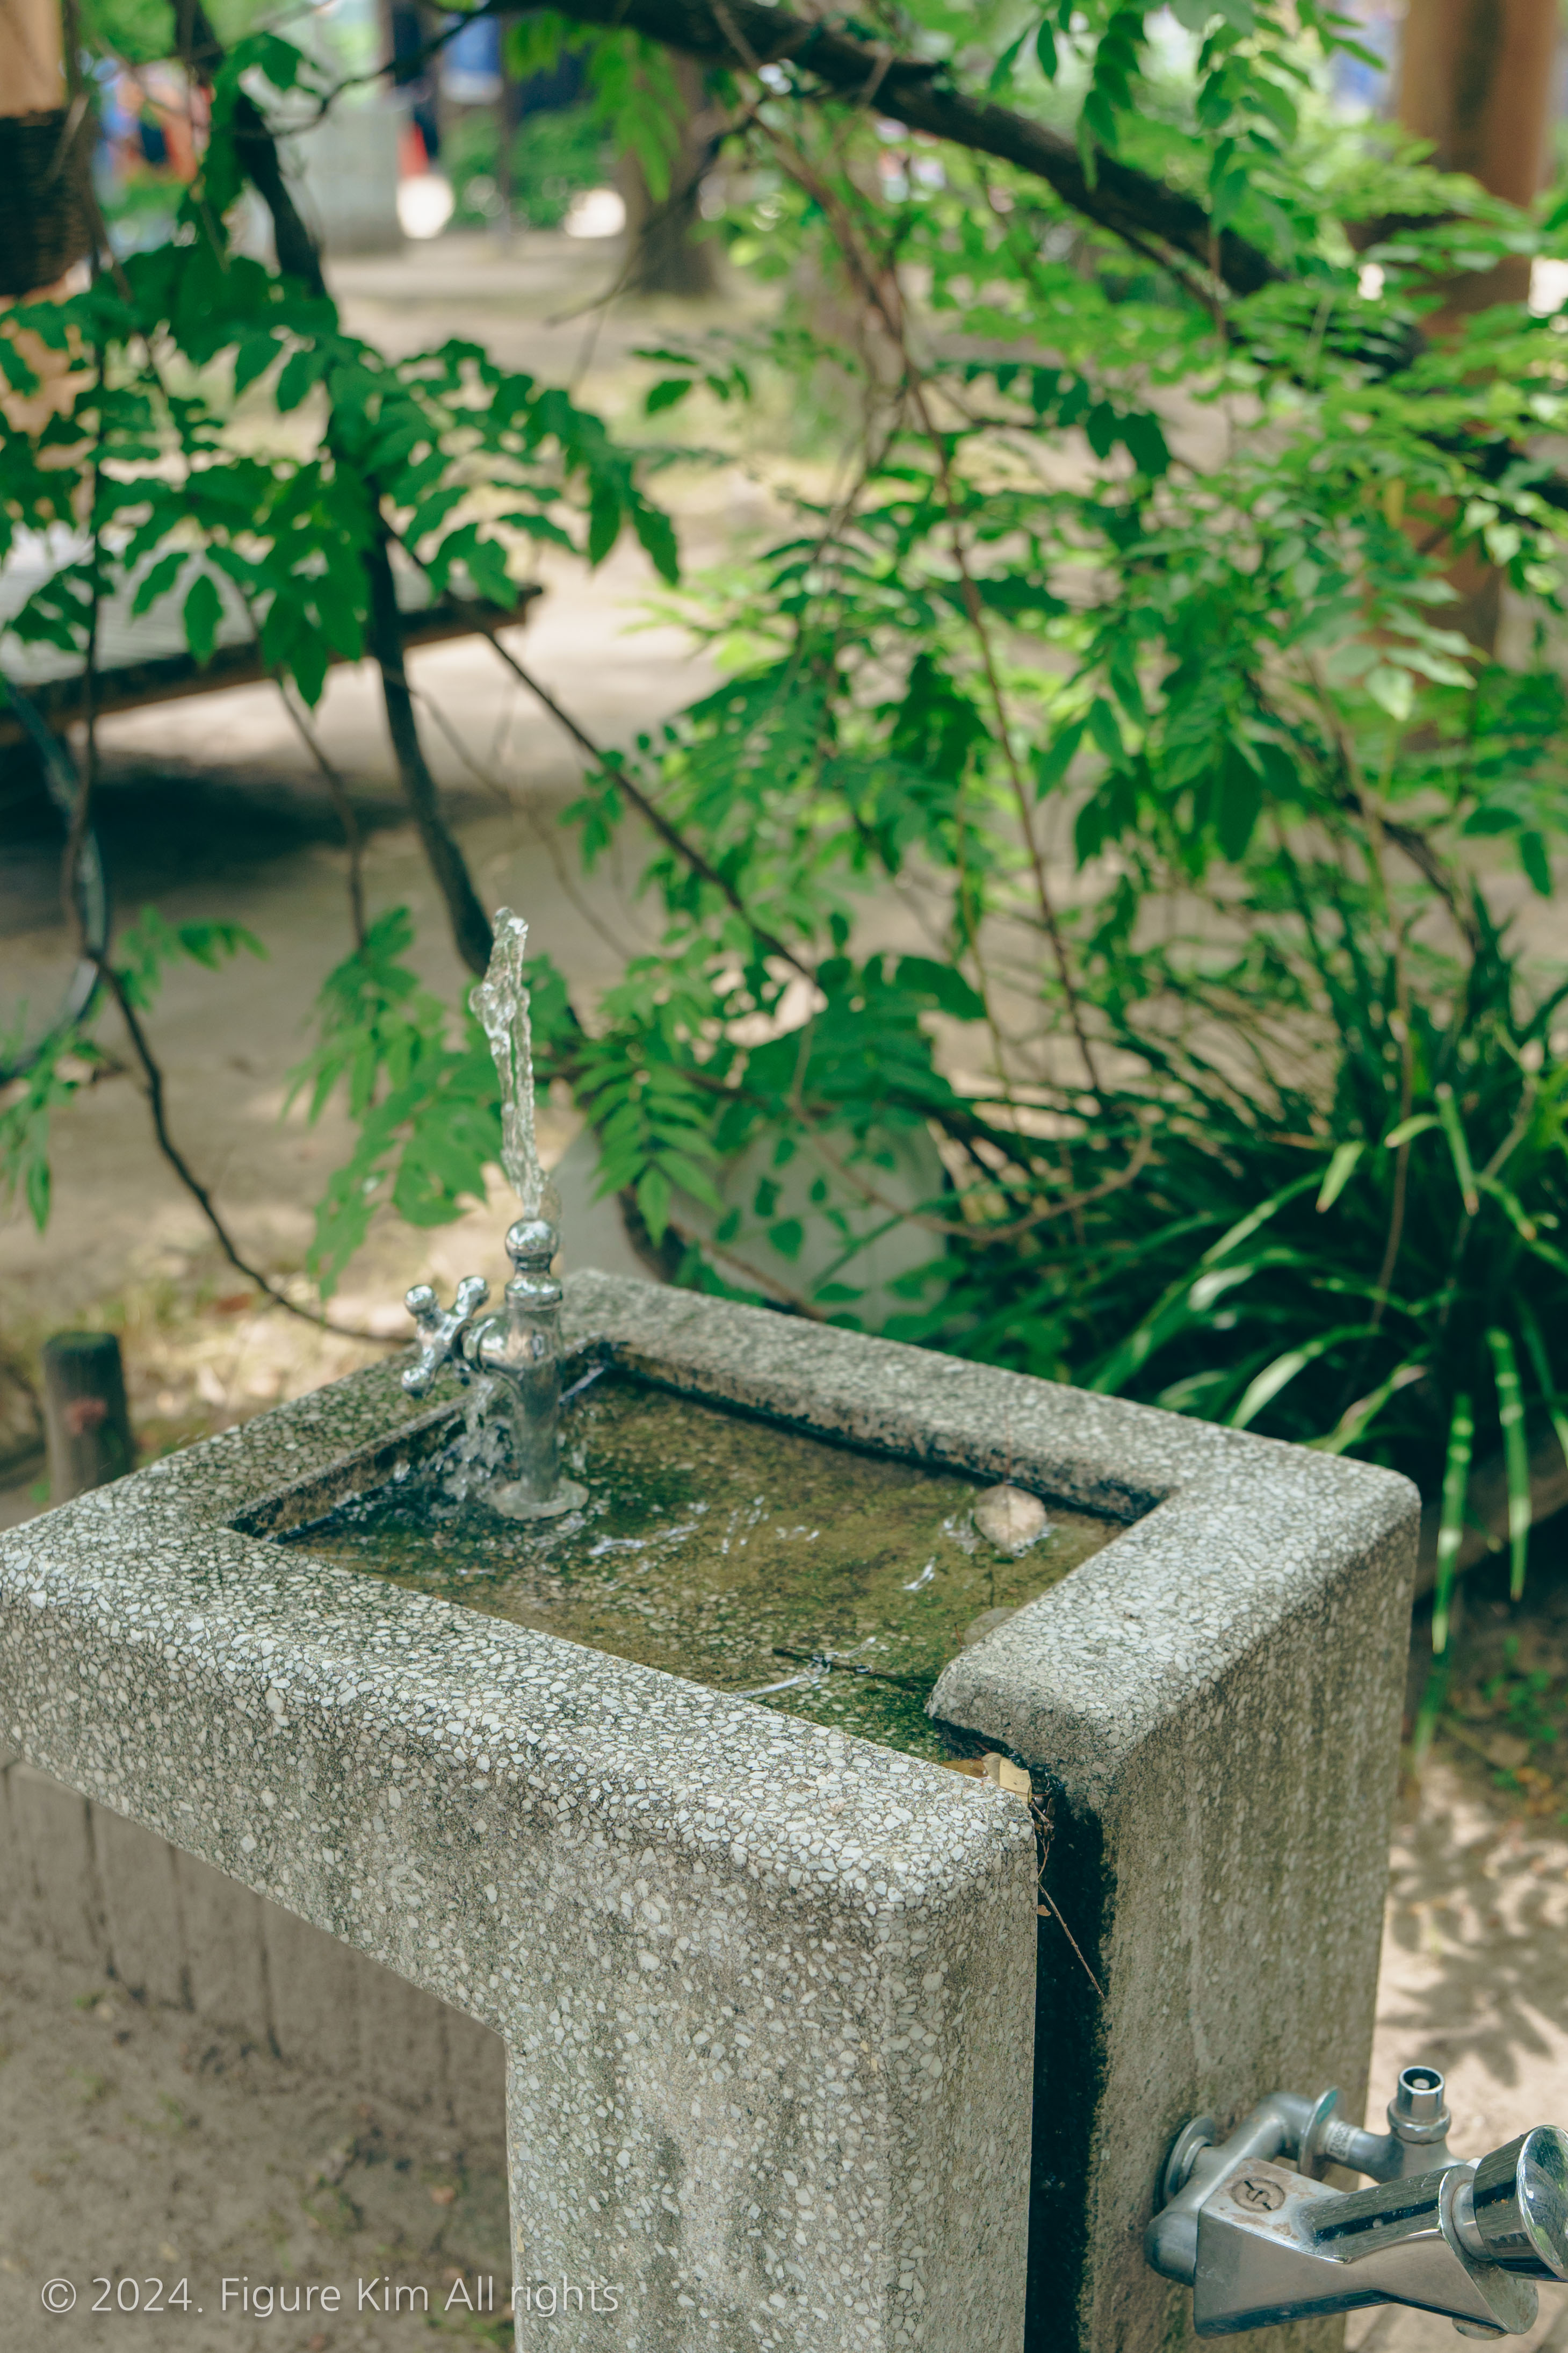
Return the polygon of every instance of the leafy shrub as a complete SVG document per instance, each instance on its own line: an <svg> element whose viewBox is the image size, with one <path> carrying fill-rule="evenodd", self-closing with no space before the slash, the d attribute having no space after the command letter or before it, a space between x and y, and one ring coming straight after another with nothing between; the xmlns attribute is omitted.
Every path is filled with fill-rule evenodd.
<svg viewBox="0 0 1568 2353"><path fill-rule="evenodd" d="M595 108L586 104L529 114L514 132L509 151L512 215L536 229L558 228L576 194L602 183L607 171L604 129ZM443 155L458 197L454 217L461 225L481 225L498 217L503 203L498 182L499 129L492 110L466 111L444 142Z"/></svg>

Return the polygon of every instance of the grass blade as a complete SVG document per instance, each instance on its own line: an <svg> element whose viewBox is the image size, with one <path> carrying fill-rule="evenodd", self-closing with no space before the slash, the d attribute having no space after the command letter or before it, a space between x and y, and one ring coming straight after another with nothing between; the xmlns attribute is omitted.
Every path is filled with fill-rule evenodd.
<svg viewBox="0 0 1568 2353"><path fill-rule="evenodd" d="M1316 1182L1313 1173L1287 1185L1238 1220L1205 1252L1199 1263L1205 1268L1214 1265L1276 1214L1278 1210Z"/></svg>
<svg viewBox="0 0 1568 2353"><path fill-rule="evenodd" d="M1462 1393L1455 1398L1450 1422L1442 1493L1442 1509L1436 1552L1436 1578L1432 1625L1432 1650L1440 1656L1446 1650L1448 1637L1451 1600L1464 1527L1464 1516L1474 1438L1474 1421L1469 1397Z"/></svg>
<svg viewBox="0 0 1568 2353"><path fill-rule="evenodd" d="M1359 1441L1390 1398L1407 1384L1422 1377L1426 1368L1422 1361L1406 1361L1369 1394L1352 1403L1333 1430L1305 1442L1315 1450L1336 1456Z"/></svg>
<svg viewBox="0 0 1568 2353"><path fill-rule="evenodd" d="M1334 1152L1316 1202L1316 1209L1321 1213L1327 1211L1340 1195L1366 1147L1364 1143L1358 1141L1341 1144Z"/></svg>
<svg viewBox="0 0 1568 2353"><path fill-rule="evenodd" d="M1371 1327L1363 1325L1337 1328L1301 1346L1281 1354L1258 1374L1249 1384L1229 1420L1232 1427L1245 1429L1271 1399L1302 1369L1339 1343L1364 1338Z"/></svg>
<svg viewBox="0 0 1568 2353"><path fill-rule="evenodd" d="M1509 1500L1509 1528L1510 1553L1510 1597L1517 1602L1524 1588L1531 1521L1530 1479L1521 1391L1512 1341L1506 1332L1496 1326L1486 1335L1493 1360L1503 1437Z"/></svg>
<svg viewBox="0 0 1568 2353"><path fill-rule="evenodd" d="M1450 1086L1444 1082L1435 1090L1439 1119L1447 1140L1465 1208L1469 1217L1474 1218L1479 1211L1479 1197L1468 1143Z"/></svg>
<svg viewBox="0 0 1568 2353"><path fill-rule="evenodd" d="M1568 1465L1568 1412L1564 1412L1552 1379L1550 1364L1535 1315L1523 1298L1516 1300L1516 1312L1530 1356L1547 1407L1564 1461Z"/></svg>

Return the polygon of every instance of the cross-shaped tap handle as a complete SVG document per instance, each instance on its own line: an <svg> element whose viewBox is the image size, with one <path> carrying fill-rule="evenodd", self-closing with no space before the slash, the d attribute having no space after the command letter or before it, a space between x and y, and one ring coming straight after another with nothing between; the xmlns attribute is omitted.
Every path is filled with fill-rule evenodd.
<svg viewBox="0 0 1568 2353"><path fill-rule="evenodd" d="M407 1393L416 1397L426 1394L441 1366L447 1362L465 1385L471 1377L471 1369L462 1351L462 1342L474 1314L489 1296L489 1283L482 1278L473 1275L458 1282L453 1309L443 1310L436 1290L429 1284L416 1285L405 1293L405 1306L414 1319L422 1345L417 1361L403 1372L402 1384Z"/></svg>

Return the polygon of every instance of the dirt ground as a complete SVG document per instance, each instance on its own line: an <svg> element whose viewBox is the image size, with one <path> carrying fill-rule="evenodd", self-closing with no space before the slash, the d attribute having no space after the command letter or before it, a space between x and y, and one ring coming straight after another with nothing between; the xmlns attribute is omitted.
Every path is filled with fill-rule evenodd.
<svg viewBox="0 0 1568 2353"><path fill-rule="evenodd" d="M0 2341L7 2353L119 2343L305 2353L403 2347L437 2325L466 2341L500 2341L467 2314L261 2320L211 2309L222 2277L342 2284L385 2274L447 2298L452 2274L505 2274L501 2188L428 2130L107 1988L26 1949L0 1953ZM103 829L121 907L244 923L267 946L266 961L171 975L149 1024L168 1075L170 1122L247 1250L280 1276L301 1266L315 1198L347 1143L342 1120L279 1116L321 977L348 945L343 853L321 788L270 688L174 703L104 725ZM1547 1577L1517 1624L1478 1585L1454 1719L1405 1802L1393 1852L1371 2119L1405 2063L1432 2057L1447 2071L1460 2149L1492 2147L1529 2124L1568 2117L1568 1796L1551 1773L1552 1710L1568 1684L1566 1580ZM159 1160L138 1086L124 1071L87 1088L57 1116L54 1216L42 1236L20 1215L0 1226L0 1361L27 1366L50 1329L103 1324L121 1332L142 1452L151 1455L306 1390L378 1353L377 1342L326 1335L254 1302ZM635 858L581 882L552 835L578 774L571 748L482 645L455 644L413 657L434 762L484 900L519 908L587 1003L655 930L630 891ZM668 315L618 311L602 328L549 322L584 291L584 262L559 240L529 239L504 267L479 238L340 273L351 322L400 348L477 329L510 362L556 375L587 367L584 396L624 394L633 347ZM542 677L597 733L622 742L700 691L706 674L677 628L637 628L651 583L639 559L620 554L593 580L552 560L525 644ZM334 673L321 725L366 827L371 905L409 904L418 923L417 968L450 999L462 981L395 786L369 674ZM414 1280L502 1273L500 1203L436 1232L379 1229L331 1311L342 1324L401 1338L401 1292ZM41 837L0 861L0 1003L46 998L66 972L51 845ZM208 2308L168 2318L44 2314L43 2282L97 2275L200 2279ZM768 517L769 491L740 462L682 482L682 523L699 554L733 546ZM1350 2324L1358 2353L1433 2353L1454 2341L1446 2322L1371 2314ZM0 1478L0 1525L42 1507L41 1466L18 1440ZM1568 2290L1531 2341L1568 2353ZM554 1104L544 1121L552 1154L569 1141L574 1115Z"/></svg>
<svg viewBox="0 0 1568 2353"><path fill-rule="evenodd" d="M181 2012L142 2004L87 1972L0 1936L0 2341L9 2353L67 2353L110 2345L178 2353L400 2353L435 2334L457 2346L509 2346L510 2257L505 2173L492 2155L476 2161L443 2130L359 2096L352 2083L314 2077Z"/></svg>

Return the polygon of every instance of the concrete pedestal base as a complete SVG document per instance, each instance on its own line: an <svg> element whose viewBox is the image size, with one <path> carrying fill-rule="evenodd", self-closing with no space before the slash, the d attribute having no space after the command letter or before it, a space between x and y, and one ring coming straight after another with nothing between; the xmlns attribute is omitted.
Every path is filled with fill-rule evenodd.
<svg viewBox="0 0 1568 2353"><path fill-rule="evenodd" d="M392 1372L363 1374L77 1502L0 1540L0 1733L36 1771L94 1800L71 1835L89 1844L106 1951L173 1989L221 1981L259 2000L258 1964L292 1915L505 2041L520 2345L559 2345L563 2323L531 2312L528 2282L567 2278L584 2293L569 2328L584 2353L1173 2353L1191 2332L1187 2298L1144 2269L1140 2242L1161 2158L1185 2115L1206 2107L1224 2127L1262 2091L1338 2083L1353 2112L1368 2057L1417 1511L1414 1490L1388 1473L935 1356L640 1283L585 1274L568 1281L568 1324L630 1372L860 1446L1018 1483L1124 1523L1119 1537L947 1670L934 1704L1024 1763L1054 1804L1045 1883L1084 1956L1037 1909L1036 1838L1017 1799L914 1759L266 1544L264 1534L390 1472L414 1433ZM180 1855L121 1869L120 1815L170 1841ZM182 1920L182 1959L135 1919L133 1881ZM268 2032L288 2047L278 1989L290 1971L266 1966ZM42 1785L9 1775L13 1834ZM377 2037L355 1992L356 2065Z"/></svg>

